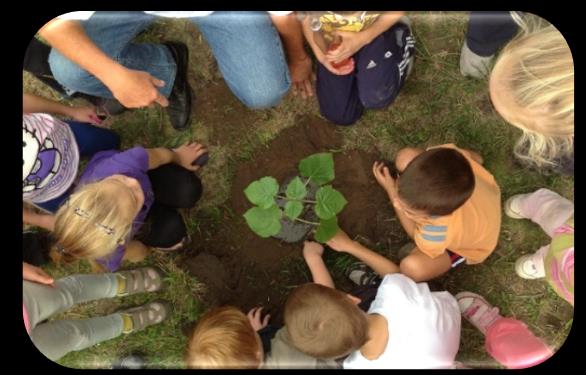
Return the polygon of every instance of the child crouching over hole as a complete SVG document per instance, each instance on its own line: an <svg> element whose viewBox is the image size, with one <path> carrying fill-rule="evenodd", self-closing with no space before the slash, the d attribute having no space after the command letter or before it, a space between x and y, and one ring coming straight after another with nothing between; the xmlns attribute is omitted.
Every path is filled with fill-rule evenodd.
<svg viewBox="0 0 586 375"><path fill-rule="evenodd" d="M292 344L303 353L316 358L343 360L343 368L355 369L452 368L459 347L461 323L460 313L456 299L449 292L431 292L426 283L417 283L399 272L399 267L393 262L350 239L342 230L326 244L337 252L344 248L351 251L382 279L377 287L376 296L369 306L367 312L360 310L361 299L337 290L322 258L324 247L316 242L306 242L302 252L315 282L302 285L292 291L286 303L284 316L286 328Z"/></svg>
<svg viewBox="0 0 586 375"><path fill-rule="evenodd" d="M398 177L391 176L389 169L382 163L374 163L373 172L376 179L386 192L404 229L413 241L399 250L400 272L417 282L430 280L443 274L465 261L469 264L480 264L496 249L500 232L501 214L501 194L500 189L491 173L483 167L483 158L473 151L461 149L452 144L447 144L424 149L406 148L398 152L395 161Z"/></svg>
<svg viewBox="0 0 586 375"><path fill-rule="evenodd" d="M180 250L188 241L185 224L177 208L192 208L202 195L202 182L193 172L200 168L192 163L208 151L199 143L187 143L175 149L135 147L122 152L111 150L97 153L90 161L81 175L78 186L69 198L58 210L51 225L57 243L52 252L53 258L58 261L70 262L81 259L96 261L100 268L104 268L111 272L116 271L123 260L140 261L147 255L148 246L164 250Z"/></svg>

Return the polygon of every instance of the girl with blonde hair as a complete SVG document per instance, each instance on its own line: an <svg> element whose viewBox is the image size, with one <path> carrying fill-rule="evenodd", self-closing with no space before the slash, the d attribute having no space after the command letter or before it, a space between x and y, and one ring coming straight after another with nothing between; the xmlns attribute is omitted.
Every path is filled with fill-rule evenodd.
<svg viewBox="0 0 586 375"><path fill-rule="evenodd" d="M177 208L192 208L202 195L201 181L193 172L199 169L198 159L208 152L204 146L197 143L187 143L175 149L135 147L124 151L109 150L97 153L90 161L81 175L75 191L53 216L47 218L46 228L53 231L53 235L57 242L52 254L54 259L66 263L81 259L93 261L111 272L118 270L123 259L138 261L146 256L147 246L158 248L162 250L179 250L188 240L185 224Z"/></svg>
<svg viewBox="0 0 586 375"><path fill-rule="evenodd" d="M509 123L521 129L523 133L515 148L515 155L537 167L562 167L566 169L564 164L571 164L571 172L573 175L574 107L574 69L571 51L562 34L552 25L533 27L529 24L520 34L503 49L492 71L490 78L490 95L496 110Z"/></svg>

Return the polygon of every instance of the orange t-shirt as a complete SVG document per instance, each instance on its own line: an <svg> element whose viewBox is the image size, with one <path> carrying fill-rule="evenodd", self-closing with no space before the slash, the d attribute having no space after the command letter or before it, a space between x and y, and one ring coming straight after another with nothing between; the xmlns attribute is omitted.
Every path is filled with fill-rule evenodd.
<svg viewBox="0 0 586 375"><path fill-rule="evenodd" d="M434 258L442 254L447 249L466 258L468 264L475 264L483 262L492 252L496 247L500 231L501 217L501 194L500 189L491 173L486 170L482 165L475 161L467 151L460 149L452 143L428 148L452 148L464 155L471 165L475 178L475 188L470 198L459 208L450 215L442 216L433 216L415 223L414 239L418 248L427 255Z"/></svg>

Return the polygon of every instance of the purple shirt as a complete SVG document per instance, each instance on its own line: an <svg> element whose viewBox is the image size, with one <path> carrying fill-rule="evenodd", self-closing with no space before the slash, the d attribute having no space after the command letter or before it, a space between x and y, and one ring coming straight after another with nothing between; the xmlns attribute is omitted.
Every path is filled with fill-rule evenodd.
<svg viewBox="0 0 586 375"><path fill-rule="evenodd" d="M149 163L148 155L145 149L141 147L135 147L125 151L109 150L96 153L88 163L80 177L78 186L102 180L113 175L119 174L136 179L139 183L144 194L144 202L143 206L135 218L133 224L128 240L132 239L142 225L154 201L154 195L150 181L147 174ZM104 266L111 272L116 271L120 266L125 250L125 246L118 246L114 252L107 257L101 258L96 261Z"/></svg>

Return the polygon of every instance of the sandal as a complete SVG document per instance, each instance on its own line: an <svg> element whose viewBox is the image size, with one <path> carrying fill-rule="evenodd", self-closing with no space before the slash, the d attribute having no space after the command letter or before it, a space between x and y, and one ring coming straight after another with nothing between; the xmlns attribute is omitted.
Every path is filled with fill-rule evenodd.
<svg viewBox="0 0 586 375"><path fill-rule="evenodd" d="M367 286L376 284L379 278L378 274L377 274L364 263L360 262L357 262L350 265L344 272L346 277L359 286Z"/></svg>
<svg viewBox="0 0 586 375"><path fill-rule="evenodd" d="M498 308L493 306L489 303L481 296L477 294L469 292L460 292L454 296L458 302L459 307L463 317L484 334L486 334L487 330L495 321L501 317Z"/></svg>
<svg viewBox="0 0 586 375"><path fill-rule="evenodd" d="M146 327L160 323L166 319L170 315L171 309L171 305L165 301L154 301L156 302L151 302L144 305L124 310L117 312L128 317L132 320L132 328L122 332L125 334L136 332L142 330Z"/></svg>
<svg viewBox="0 0 586 375"><path fill-rule="evenodd" d="M145 292L154 292L159 290L163 287L163 282L161 274L161 271L153 267L145 267L142 268L117 272L116 275L124 279L125 285L124 290L125 291L117 295L118 297L133 294Z"/></svg>

